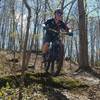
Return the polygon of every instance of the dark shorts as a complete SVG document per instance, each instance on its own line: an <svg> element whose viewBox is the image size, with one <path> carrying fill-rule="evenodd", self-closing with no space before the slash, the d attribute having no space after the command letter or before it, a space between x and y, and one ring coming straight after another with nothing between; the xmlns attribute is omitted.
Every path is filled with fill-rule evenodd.
<svg viewBox="0 0 100 100"><path fill-rule="evenodd" d="M47 42L48 43L50 43L53 39L54 37L53 36L49 34L45 34L44 38L43 39L43 44Z"/></svg>
<svg viewBox="0 0 100 100"><path fill-rule="evenodd" d="M43 39L43 44L47 42L49 43L53 41L57 38L59 34L55 32L49 32L51 33L46 33Z"/></svg>

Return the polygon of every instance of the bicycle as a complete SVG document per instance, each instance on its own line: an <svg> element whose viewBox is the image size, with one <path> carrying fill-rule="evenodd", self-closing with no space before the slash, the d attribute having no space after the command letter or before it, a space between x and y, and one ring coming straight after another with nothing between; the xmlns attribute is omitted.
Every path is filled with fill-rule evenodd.
<svg viewBox="0 0 100 100"><path fill-rule="evenodd" d="M59 75L60 72L63 65L64 53L64 46L60 38L61 37L60 34L61 34L65 35L63 34L66 34L66 32L63 32L61 33L61 31L59 35L56 35L58 36L54 38L52 42L50 42L49 47L48 53L47 53L45 57L46 61L44 63L44 67L47 74L50 68L50 71L51 69L50 73L56 76ZM54 31L58 33L56 30L48 29ZM67 35L69 35L68 33ZM70 35L71 37L71 34Z"/></svg>

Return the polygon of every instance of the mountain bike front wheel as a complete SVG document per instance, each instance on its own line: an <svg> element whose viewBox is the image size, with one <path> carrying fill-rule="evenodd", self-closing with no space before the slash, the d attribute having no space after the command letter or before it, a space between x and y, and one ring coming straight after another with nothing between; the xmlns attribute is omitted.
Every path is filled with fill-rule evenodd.
<svg viewBox="0 0 100 100"><path fill-rule="evenodd" d="M59 46L57 48L53 48L48 54L46 57L47 57L47 60L44 64L44 68L46 73L48 73L50 71L51 74L55 75L59 75L60 72L63 65L64 53L64 47L62 43L59 43ZM56 56L53 55L57 54L56 55Z"/></svg>
<svg viewBox="0 0 100 100"><path fill-rule="evenodd" d="M51 74L52 73L55 75L59 75L59 74L61 70L63 65L64 53L64 47L62 43L60 43L58 49L57 59L52 59L50 63L51 70ZM55 51L54 52L55 54Z"/></svg>

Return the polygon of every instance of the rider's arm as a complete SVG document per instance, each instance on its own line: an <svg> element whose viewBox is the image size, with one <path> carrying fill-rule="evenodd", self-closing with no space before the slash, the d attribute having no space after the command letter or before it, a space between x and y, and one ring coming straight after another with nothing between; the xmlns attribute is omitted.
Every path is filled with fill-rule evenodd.
<svg viewBox="0 0 100 100"><path fill-rule="evenodd" d="M67 33L69 30L68 26L63 22L60 23L62 23L61 26Z"/></svg>
<svg viewBox="0 0 100 100"><path fill-rule="evenodd" d="M62 28L66 31L66 35L73 36L73 34L74 33L70 32L70 28L64 23L62 23Z"/></svg>
<svg viewBox="0 0 100 100"><path fill-rule="evenodd" d="M46 21L43 25L42 25L44 30L47 30L49 27Z"/></svg>
<svg viewBox="0 0 100 100"><path fill-rule="evenodd" d="M51 28L52 24L52 19L48 19L44 24L45 25L44 29L47 30L50 28Z"/></svg>

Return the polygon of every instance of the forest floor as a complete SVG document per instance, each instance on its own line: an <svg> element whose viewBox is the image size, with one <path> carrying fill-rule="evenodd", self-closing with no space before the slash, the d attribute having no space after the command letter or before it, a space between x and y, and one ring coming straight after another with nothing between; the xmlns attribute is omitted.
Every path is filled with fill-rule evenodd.
<svg viewBox="0 0 100 100"><path fill-rule="evenodd" d="M33 67L35 58L35 55L32 55L30 61L29 65L26 71L25 72L25 87L23 87L23 100L100 100L100 79L97 78L90 74L86 72L84 72L76 73L75 71L78 67L79 66L71 63L69 62L71 61L64 61L64 64L60 75L55 77L49 74L44 73L44 69L42 63L41 64L42 58L43 57L39 56L37 57L36 64L35 68ZM21 73L20 71L21 67L21 60L15 64L11 63L9 59L13 58L11 57L13 56L5 52L0 52L0 100L18 100L19 88ZM100 67L96 67L95 69L99 74L100 72ZM22 59L20 54L16 56L20 56L18 59Z"/></svg>

